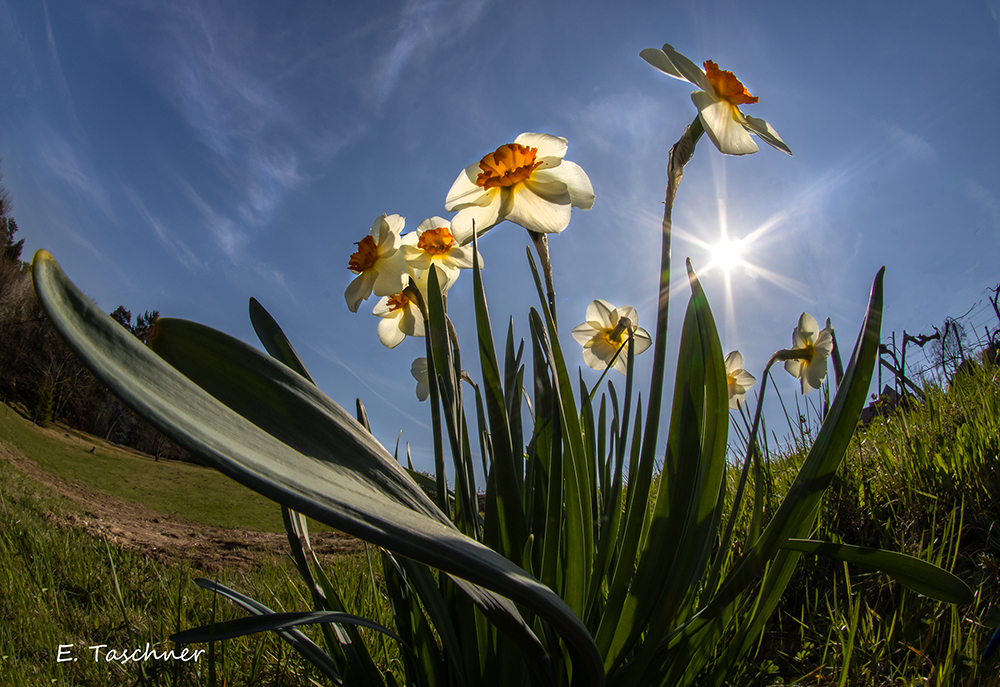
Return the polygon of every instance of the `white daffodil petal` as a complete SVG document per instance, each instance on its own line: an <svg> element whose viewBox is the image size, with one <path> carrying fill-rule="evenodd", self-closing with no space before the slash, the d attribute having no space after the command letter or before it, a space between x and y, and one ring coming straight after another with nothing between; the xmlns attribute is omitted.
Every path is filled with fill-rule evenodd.
<svg viewBox="0 0 1000 687"><path fill-rule="evenodd" d="M570 203L560 204L551 202L533 192L528 185L518 187L510 194L512 201L510 210L503 214L504 218L537 233L559 233L568 226L571 215L571 207Z"/></svg>
<svg viewBox="0 0 1000 687"><path fill-rule="evenodd" d="M568 140L564 138L542 133L529 133L525 132L518 136L513 142L517 144L538 149L537 150L536 158L555 157L561 159L565 157L568 149Z"/></svg>
<svg viewBox="0 0 1000 687"><path fill-rule="evenodd" d="M745 121L744 126L750 130L771 146L792 156L791 150L769 124L765 120L744 115Z"/></svg>
<svg viewBox="0 0 1000 687"><path fill-rule="evenodd" d="M663 51L669 60L681 75L687 80L702 90L714 93L714 90L707 76L703 70L690 60L676 51L668 44L664 44Z"/></svg>
<svg viewBox="0 0 1000 687"><path fill-rule="evenodd" d="M572 330L571 334L575 341L581 345L586 345L595 335L599 334L599 330L594 328L587 322L579 325Z"/></svg>
<svg viewBox="0 0 1000 687"><path fill-rule="evenodd" d="M371 295L373 286L378 275L372 270L368 270L357 277L350 283L345 293L345 300L351 312L357 312L360 303Z"/></svg>
<svg viewBox="0 0 1000 687"><path fill-rule="evenodd" d="M744 359L740 351L736 350L726 356L725 361L724 361L727 374L732 374L737 371L743 369L744 365Z"/></svg>
<svg viewBox="0 0 1000 687"><path fill-rule="evenodd" d="M595 198L592 184L587 174L578 164L570 161L564 161L558 167L549 169L538 169L532 178L541 181L557 180L564 183L569 194L569 199L572 206L588 211L593 205Z"/></svg>
<svg viewBox="0 0 1000 687"><path fill-rule="evenodd" d="M448 193L445 202L445 209L449 212L454 211L462 206L470 204L480 205L482 201L482 196L489 193L475 182L481 170L478 162L469 165L459 174Z"/></svg>
<svg viewBox="0 0 1000 687"><path fill-rule="evenodd" d="M612 322L611 315L616 308L608 301L601 299L595 299L588 307L586 313L587 322L598 322L600 328L610 328L615 326L618 322Z"/></svg>
<svg viewBox="0 0 1000 687"><path fill-rule="evenodd" d="M486 206L472 205L463 208L451 219L451 232L453 237L462 245L471 243L474 223L476 234L480 236L502 220L499 215L502 201L502 195L498 188L494 190L498 192L492 193L492 202Z"/></svg>
<svg viewBox="0 0 1000 687"><path fill-rule="evenodd" d="M638 327L638 314L634 307L630 306L621 306L616 309L618 318L625 317L631 321L633 327Z"/></svg>
<svg viewBox="0 0 1000 687"><path fill-rule="evenodd" d="M706 132L719 150L723 153L733 155L742 155L757 152L758 148L742 125L733 118L732 106L727 102L716 98L713 94L703 91L692 93L691 97L699 111Z"/></svg>
<svg viewBox="0 0 1000 687"><path fill-rule="evenodd" d="M735 377L735 382L745 390L752 388L756 382L756 378L751 374L745 370L741 370Z"/></svg>
<svg viewBox="0 0 1000 687"><path fill-rule="evenodd" d="M647 48L639 52L640 57L653 67L665 74L672 77L683 80L687 80L674 66L666 55L662 50L654 48Z"/></svg>
<svg viewBox="0 0 1000 687"><path fill-rule="evenodd" d="M400 291L405 287L407 274L406 261L402 252L397 250L390 257L379 260L377 267L377 274L372 287L373 293L377 296L389 296Z"/></svg>
<svg viewBox="0 0 1000 687"><path fill-rule="evenodd" d="M379 338L381 343L390 349L394 348L405 339L405 334L400 328L396 317L385 318L380 321L377 328Z"/></svg>
<svg viewBox="0 0 1000 687"><path fill-rule="evenodd" d="M634 343L634 354L638 355L648 349L652 343L652 340L649 334L645 329L637 327L633 333Z"/></svg>
<svg viewBox="0 0 1000 687"><path fill-rule="evenodd" d="M383 228L388 230L388 232L397 237L398 237L405 225L405 218L397 214L382 216Z"/></svg>
<svg viewBox="0 0 1000 687"><path fill-rule="evenodd" d="M536 195L549 202L560 205L571 205L571 198L566 184L561 180L553 178L547 175L542 175L535 173L532 178L523 182L523 187ZM550 172L555 170L545 170Z"/></svg>

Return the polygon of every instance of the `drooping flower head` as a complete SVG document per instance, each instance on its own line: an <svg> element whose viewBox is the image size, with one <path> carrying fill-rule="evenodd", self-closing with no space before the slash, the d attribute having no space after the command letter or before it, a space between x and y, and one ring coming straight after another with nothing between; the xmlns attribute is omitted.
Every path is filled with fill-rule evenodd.
<svg viewBox="0 0 1000 687"><path fill-rule="evenodd" d="M728 386L729 408L738 410L745 402L746 393L756 382L756 378L744 369L744 360L742 354L737 350L728 354L725 359L725 364Z"/></svg>
<svg viewBox="0 0 1000 687"><path fill-rule="evenodd" d="M463 245L471 242L474 222L476 234L480 235L503 220L509 220L537 233L559 233L568 226L572 207L590 210L594 201L593 187L587 175L579 165L563 159L568 148L567 139L540 133L523 133L512 143L504 144L461 172L448 193L445 204L446 210L459 213L451 220L451 234Z"/></svg>
<svg viewBox="0 0 1000 687"><path fill-rule="evenodd" d="M404 225L405 219L396 214L388 216L384 214L375 220L368 235L355 244L359 248L349 259L348 268L359 276L352 281L345 292L345 299L351 312L356 312L361 302L373 294L377 296L388 296L402 290L407 273L405 260L399 251L400 233Z"/></svg>
<svg viewBox="0 0 1000 687"><path fill-rule="evenodd" d="M829 326L820 331L816 319L805 311L800 317L797 328L793 331L793 341L792 350L801 350L805 352L805 358L786 360L784 364L787 371L801 381L803 396L813 389L819 389L827 374L827 360L833 349L832 331Z"/></svg>
<svg viewBox="0 0 1000 687"><path fill-rule="evenodd" d="M473 267L473 250L471 246L463 246L451 235L451 222L439 217L423 220L415 231L401 237L400 250L408 266L417 272L421 284L426 282L425 272L432 265L438 267L441 292L445 292L457 278L460 269Z"/></svg>
<svg viewBox="0 0 1000 687"><path fill-rule="evenodd" d="M614 361L613 367L623 374L627 374L627 348L622 348L630 336L634 339L634 355L642 354L651 344L651 339L647 331L638 326L638 314L632 306L616 307L607 301L600 299L594 301L588 306L586 315L587 321L572 329L572 337L582 345L584 362L593 369L604 370Z"/></svg>
<svg viewBox="0 0 1000 687"><path fill-rule="evenodd" d="M714 61L709 60L704 63L704 71L690 60L673 49L669 44L665 44L662 50L650 48L641 51L640 56L652 66L667 75L689 82L702 89L691 94L692 99L698 110L703 127L713 142L723 154L740 155L757 152L758 148L749 134L753 133L773 147L791 155L791 151L774 130L766 121L743 114L739 106L757 103L759 99L752 95L732 72L719 69Z"/></svg>
<svg viewBox="0 0 1000 687"><path fill-rule="evenodd" d="M384 297L376 304L373 310L373 314L383 319L378 325L378 335L380 340L387 348L392 349L404 340L406 336L421 337L425 335L424 320L414 297L410 290L405 289L390 296Z"/></svg>

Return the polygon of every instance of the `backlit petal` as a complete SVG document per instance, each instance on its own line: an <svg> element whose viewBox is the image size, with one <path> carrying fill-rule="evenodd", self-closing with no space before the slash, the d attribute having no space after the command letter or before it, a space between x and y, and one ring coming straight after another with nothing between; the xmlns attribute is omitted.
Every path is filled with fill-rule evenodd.
<svg viewBox="0 0 1000 687"><path fill-rule="evenodd" d="M382 344L391 349L395 347L405 339L405 334L400 328L397 321L399 317L391 317L380 320L377 329L379 338Z"/></svg>
<svg viewBox="0 0 1000 687"><path fill-rule="evenodd" d="M788 154L793 155L791 151L777 133L765 120L744 115L745 121L744 126L750 130L771 146Z"/></svg>
<svg viewBox="0 0 1000 687"><path fill-rule="evenodd" d="M602 299L595 299L588 307L586 313L586 318L588 323L593 322L599 323L599 329L612 328L618 323L612 321L612 314L616 307L609 302Z"/></svg>
<svg viewBox="0 0 1000 687"><path fill-rule="evenodd" d="M506 212L504 218L537 233L559 233L568 226L571 215L571 207L569 203L564 204L554 203L538 195L525 185L513 186L510 194L512 202L510 210Z"/></svg>
<svg viewBox="0 0 1000 687"><path fill-rule="evenodd" d="M456 241L463 245L471 243L474 223L477 235L481 236L485 232L500 221L499 213L502 199L500 189L492 189L488 193L491 201L487 206L470 205L460 210L451 220L451 232Z"/></svg>
<svg viewBox="0 0 1000 687"><path fill-rule="evenodd" d="M518 136L514 142L520 145L537 148L537 158L554 157L561 159L565 157L568 149L568 141L564 138L542 133L529 133L525 132Z"/></svg>
<svg viewBox="0 0 1000 687"><path fill-rule="evenodd" d="M729 103L717 99L710 93L702 91L692 93L692 100L698 108L706 132L719 150L723 153L733 155L742 155L757 152L758 148L749 135L743 125L734 119L732 107Z"/></svg>
<svg viewBox="0 0 1000 687"><path fill-rule="evenodd" d="M455 211L461 206L473 203L479 205L483 204L483 199L489 192L477 185L476 181L481 170L478 161L468 166L459 174L448 193L445 202L445 209L449 212Z"/></svg>
<svg viewBox="0 0 1000 687"><path fill-rule="evenodd" d="M407 273L406 262L402 253L397 250L391 256L379 260L374 270L378 274L372 286L373 293L377 296L389 296L400 291L405 286Z"/></svg>
<svg viewBox="0 0 1000 687"><path fill-rule="evenodd" d="M570 161L564 161L558 167L549 169L539 169L532 176L532 181L541 181L558 180L565 184L568 192L571 205L587 211L593 206L595 197L592 184L587 174L578 164Z"/></svg>
<svg viewBox="0 0 1000 687"><path fill-rule="evenodd" d="M356 277L349 285L345 293L345 300L351 312L357 312L360 303L371 295L373 286L376 280L377 274L374 270L368 270Z"/></svg>
<svg viewBox="0 0 1000 687"><path fill-rule="evenodd" d="M704 71L697 65L687 58L676 51L668 44L663 44L663 51L673 65L684 78L702 90L714 93L713 88Z"/></svg>
<svg viewBox="0 0 1000 687"><path fill-rule="evenodd" d="M674 66L666 55L662 50L654 48L648 48L641 51L639 54L646 62L658 70L672 77L683 80L687 80Z"/></svg>

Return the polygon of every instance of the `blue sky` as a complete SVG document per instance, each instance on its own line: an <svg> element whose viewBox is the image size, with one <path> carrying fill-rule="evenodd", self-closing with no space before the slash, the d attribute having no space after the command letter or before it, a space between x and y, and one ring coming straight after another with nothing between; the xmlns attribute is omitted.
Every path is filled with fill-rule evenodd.
<svg viewBox="0 0 1000 687"><path fill-rule="evenodd" d="M653 329L666 152L695 116L689 85L659 74L638 57L639 50L668 43L699 64L710 59L736 74L760 101L743 112L767 119L795 153L791 158L766 146L753 156L724 157L704 138L681 184L675 212L674 270L689 256L703 275L727 351L738 347L757 377L771 352L787 346L801 311L832 320L845 349L854 344L875 272L887 265L885 332L923 331L967 310L1000 281L1000 145L995 128L1000 102L1000 4L995 0L956 3L902 2L819 4L771 2L764 8L730 1L634 3L455 0L290 3L134 0L0 0L0 156L28 256L37 248L49 249L74 281L107 312L119 305L202 322L253 343L246 302L253 295L281 322L323 390L350 409L357 395L367 404L376 434L391 449L401 429L419 467L430 468L426 404L417 403L409 368L424 342L410 338L391 351L378 343L372 298L352 315L344 302L350 254L380 213L405 215L407 230L444 211L444 197L460 170L523 132L546 132L569 139L568 159L583 166L593 183L597 202L551 242L564 350L581 365L580 348L568 335L595 297L638 308L641 325ZM513 315L517 337L527 337L527 309L537 304L524 255L525 230L506 223L491 230L481 242L491 314L499 337ZM466 272L450 293L449 306L476 378L470 278ZM724 227L730 238L756 237L727 285L720 269L704 271ZM672 369L686 292L674 299ZM787 400L795 394L797 382L779 370L774 379ZM639 358L640 379L647 379L650 353Z"/></svg>

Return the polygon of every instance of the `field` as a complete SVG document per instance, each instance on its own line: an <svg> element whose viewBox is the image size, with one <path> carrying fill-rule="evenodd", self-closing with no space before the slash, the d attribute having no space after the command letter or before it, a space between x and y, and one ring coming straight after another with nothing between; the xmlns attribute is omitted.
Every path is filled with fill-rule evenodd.
<svg viewBox="0 0 1000 687"><path fill-rule="evenodd" d="M272 635L219 642L199 661L151 661L129 664L94 660L93 645L125 649L160 643L174 631L242 613L192 584L193 577L211 577L276 609L303 610L311 606L286 555L278 508L219 475L201 467L154 460L56 426L43 431L3 406L0 416L0 626L0 675L8 685L203 684L310 684L316 673ZM815 537L861 545L875 545L917 556L953 571L975 590L976 603L965 607L947 606L910 592L877 573L817 559L804 558L752 661L734 672L732 685L998 685L998 657L982 663L982 653L1000 618L1000 386L996 369L978 369L946 389L926 387L926 401L891 413L860 430L825 501ZM317 537L332 577L360 613L392 626L379 590L377 558L338 534L327 532ZM772 444L766 488L776 497L785 489L815 422L805 419L794 427L790 445L778 452ZM392 670L396 656L390 646L382 645L382 668ZM78 661L57 661L60 646L71 655Z"/></svg>

